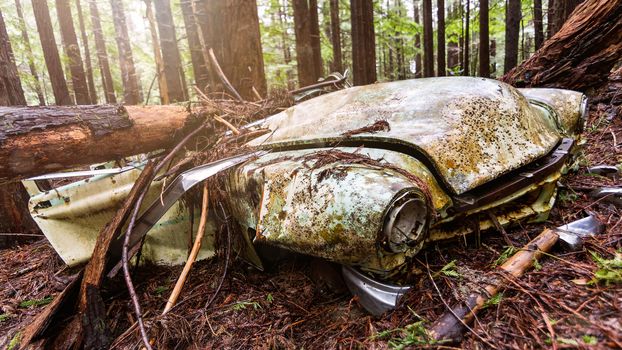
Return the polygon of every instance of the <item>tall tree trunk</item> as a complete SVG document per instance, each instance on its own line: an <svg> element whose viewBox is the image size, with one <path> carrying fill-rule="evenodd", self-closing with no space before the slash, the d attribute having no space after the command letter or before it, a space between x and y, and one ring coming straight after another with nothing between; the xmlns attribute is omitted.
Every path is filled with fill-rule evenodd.
<svg viewBox="0 0 622 350"><path fill-rule="evenodd" d="M466 10L464 18L465 28L464 36L463 41L463 50L462 48L463 56L463 75L468 77L470 66L470 28L469 30L470 24L470 1L466 0Z"/></svg>
<svg viewBox="0 0 622 350"><path fill-rule="evenodd" d="M164 69L164 74L167 84L169 101L174 102L179 102L188 100L184 73L182 68L181 59L178 47L175 29L170 4L170 0L154 0L155 13L157 22Z"/></svg>
<svg viewBox="0 0 622 350"><path fill-rule="evenodd" d="M309 0L292 0L295 27L296 43L296 51L298 78L300 86L304 86L314 84L320 76L315 66L317 62L316 61L313 41L311 37L312 31L312 16L310 15Z"/></svg>
<svg viewBox="0 0 622 350"><path fill-rule="evenodd" d="M37 227L30 215L27 204L29 197L21 183L9 183L0 185L0 232L28 233L37 231ZM26 102L22 88L5 24L1 10L0 13L0 105L25 105ZM5 118L0 118L0 122L6 122ZM0 240L0 246L4 245L4 240Z"/></svg>
<svg viewBox="0 0 622 350"><path fill-rule="evenodd" d="M154 52L154 60L156 64L156 78L157 76L161 104L169 104L169 97L167 84L164 72L163 61L159 37L156 26L156 23L151 0L145 0L146 8L146 15L149 25L153 50Z"/></svg>
<svg viewBox="0 0 622 350"><path fill-rule="evenodd" d="M479 25L480 29L479 40L479 75L483 77L490 77L490 57L489 40L489 0L480 0L480 21Z"/></svg>
<svg viewBox="0 0 622 350"><path fill-rule="evenodd" d="M533 14L534 18L533 23L534 21L534 28L535 46L536 52L541 46L544 41L543 20L542 0L534 0Z"/></svg>
<svg viewBox="0 0 622 350"><path fill-rule="evenodd" d="M124 104L135 105L141 103L142 101L140 88L136 73L131 47L130 40L125 17L125 12L121 0L110 0L115 30L115 37L117 44L119 56L121 75L124 88Z"/></svg>
<svg viewBox="0 0 622 350"><path fill-rule="evenodd" d="M71 12L71 8L69 0L56 0L56 10L58 18L62 41L65 53L68 59L68 63L70 70L76 104L90 104L91 100L89 95L89 91L79 46L73 22L73 18Z"/></svg>
<svg viewBox="0 0 622 350"><path fill-rule="evenodd" d="M48 6L46 0L32 0L33 10L47 68L51 83L56 105L66 105L73 104L64 75L62 66L55 39Z"/></svg>
<svg viewBox="0 0 622 350"><path fill-rule="evenodd" d="M317 0L309 0L308 5L309 11L310 35L311 43L313 54L313 58L315 73L316 77L322 77L323 75L321 51L320 33L319 26L318 9Z"/></svg>
<svg viewBox="0 0 622 350"><path fill-rule="evenodd" d="M334 72L343 72L343 65L341 45L341 33L340 29L339 8L339 0L330 0L330 15L331 41L333 49L333 63L331 69Z"/></svg>
<svg viewBox="0 0 622 350"><path fill-rule="evenodd" d="M354 85L364 85L373 83L377 80L376 69L376 54L373 11L373 0L350 0L351 13L352 41L352 61L354 80Z"/></svg>
<svg viewBox="0 0 622 350"><path fill-rule="evenodd" d="M438 76L446 76L446 56L445 33L445 5L444 0L438 0L437 5L437 18L438 22L437 37L437 48Z"/></svg>
<svg viewBox="0 0 622 350"><path fill-rule="evenodd" d="M22 40L25 48L28 61L29 68L34 80L34 88L38 98L40 105L45 105L45 98L42 90L39 76L34 62L34 58L30 42L29 36L27 31L20 0L15 0L16 11L18 16Z"/></svg>
<svg viewBox="0 0 622 350"><path fill-rule="evenodd" d="M433 34L432 19L432 5L431 0L423 0L423 25L424 59L424 77L434 77L434 72Z"/></svg>
<svg viewBox="0 0 622 350"><path fill-rule="evenodd" d="M421 35L419 31L415 36L415 47L416 51L415 60L415 78L422 78L422 67L421 44ZM420 17L420 11L419 0L414 0L414 19L415 23L419 25L421 24Z"/></svg>
<svg viewBox="0 0 622 350"><path fill-rule="evenodd" d="M583 0L549 0L549 6L548 19L549 23L548 32L549 38L559 31L560 29L575 9Z"/></svg>
<svg viewBox="0 0 622 350"><path fill-rule="evenodd" d="M180 3L190 51L195 81L197 87L203 91L209 83L208 69L203 57L203 49L200 42L197 26L192 8L192 0L181 0Z"/></svg>
<svg viewBox="0 0 622 350"><path fill-rule="evenodd" d="M81 0L76 0L76 5L78 16L81 35L82 44L84 49L86 73L87 78L90 101L91 104L97 104L97 92L95 86L92 66L89 45L85 27L81 4Z"/></svg>
<svg viewBox="0 0 622 350"><path fill-rule="evenodd" d="M96 47L98 62L100 69L106 103L116 103L116 98L114 90L114 86L109 64L107 52L100 19L99 12L97 7L96 0L89 0L89 6L91 19L91 23L94 35Z"/></svg>
<svg viewBox="0 0 622 350"><path fill-rule="evenodd" d="M291 62L291 51L288 42L287 27L286 8L287 4L287 0L284 0L283 6L279 6L278 15L278 19L281 31L281 36L283 55L285 63L288 64ZM333 1L339 1L337 0L330 0Z"/></svg>
<svg viewBox="0 0 622 350"><path fill-rule="evenodd" d="M519 36L521 13L521 0L507 0L506 5L506 18L505 41L504 73L508 72L517 65L518 56Z"/></svg>
<svg viewBox="0 0 622 350"><path fill-rule="evenodd" d="M597 86L607 79L612 67L622 58L622 0L587 0L578 7L557 33L543 44L542 48L526 61L505 75L502 80L519 87L539 86L544 87L556 87L586 91L589 87Z"/></svg>

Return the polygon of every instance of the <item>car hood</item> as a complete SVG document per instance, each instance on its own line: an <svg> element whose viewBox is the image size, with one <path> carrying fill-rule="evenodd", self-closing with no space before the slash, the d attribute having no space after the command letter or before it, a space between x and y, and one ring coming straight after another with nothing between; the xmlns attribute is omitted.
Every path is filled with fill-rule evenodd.
<svg viewBox="0 0 622 350"><path fill-rule="evenodd" d="M508 85L495 80L465 77L447 77L410 80L354 87L318 97L294 106L259 123L259 127L267 128L273 131L251 141L249 145L276 149L320 147L330 145L363 145L370 147L397 149L422 159L451 192L461 194L549 153L561 139L559 132L546 118L531 108L527 100L519 91ZM386 127L367 128L371 125Z"/></svg>

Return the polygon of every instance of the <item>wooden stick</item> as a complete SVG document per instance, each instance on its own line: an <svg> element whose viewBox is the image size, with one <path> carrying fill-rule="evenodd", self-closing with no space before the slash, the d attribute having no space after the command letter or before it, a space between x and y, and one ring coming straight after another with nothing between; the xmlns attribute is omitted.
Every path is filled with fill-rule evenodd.
<svg viewBox="0 0 622 350"><path fill-rule="evenodd" d="M212 48L209 48L209 55L210 61L214 69L224 86L233 94L236 99L240 101L245 101L238 92L233 86L228 79L222 70L220 66L214 53Z"/></svg>
<svg viewBox="0 0 622 350"><path fill-rule="evenodd" d="M477 312L482 309L487 301L498 293L503 288L500 279L483 287L484 292L476 291L472 292L464 302L452 306L450 310L442 315L432 326L430 330L430 334L433 339L439 340L457 340L461 338L464 327L472 322ZM546 229L531 241L499 267L498 269L515 277L520 277L532 266L534 261L552 248L559 238L558 234L554 230Z"/></svg>
<svg viewBox="0 0 622 350"><path fill-rule="evenodd" d="M202 201L202 210L199 225L193 247L180 276L170 296L162 313L162 315L166 314L175 304L180 294L192 266L196 259L201 247L201 243L203 238L206 224L208 209L208 187L207 182L205 182Z"/></svg>

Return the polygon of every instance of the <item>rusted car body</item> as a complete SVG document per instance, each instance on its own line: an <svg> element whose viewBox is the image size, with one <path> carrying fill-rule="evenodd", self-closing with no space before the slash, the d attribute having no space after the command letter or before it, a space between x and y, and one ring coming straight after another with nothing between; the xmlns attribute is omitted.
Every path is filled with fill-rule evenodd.
<svg viewBox="0 0 622 350"><path fill-rule="evenodd" d="M581 93L554 89L517 89L495 80L461 77L410 80L349 88L306 101L247 127L271 130L247 144L262 152L227 170L228 206L248 244L243 255L260 268L263 262L253 247L266 244L322 258L389 278L408 266L409 260L427 244L491 228L496 220L502 226L525 219L544 220L555 202L557 181L564 172L580 140L577 135L585 122L587 101ZM140 170L135 169L63 186L47 193L32 193L31 206L33 216L67 264L76 264L87 260L98 230L113 213L116 202L124 197ZM180 264L185 258L190 237L187 210L175 203L146 236L143 258L159 263ZM203 258L213 255L214 217L205 236ZM163 185L162 181L153 184L150 196L155 206ZM114 200L105 197L123 186L124 190ZM80 199L84 201L80 210L70 207ZM97 183L106 184L97 191L90 191Z"/></svg>

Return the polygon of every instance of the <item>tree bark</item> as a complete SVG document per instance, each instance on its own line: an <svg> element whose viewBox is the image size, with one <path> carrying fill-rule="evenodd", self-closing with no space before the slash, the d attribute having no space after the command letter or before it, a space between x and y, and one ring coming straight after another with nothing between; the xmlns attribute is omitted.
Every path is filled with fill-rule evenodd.
<svg viewBox="0 0 622 350"><path fill-rule="evenodd" d="M205 49L212 48L219 63L224 73L233 86L244 99L251 100L257 99L253 88L261 95L265 95L267 88L265 77L262 47L260 38L259 23L256 0L208 0L202 6L200 2L194 4L202 20L197 20L201 29L201 39ZM217 82L217 78L211 77L210 80ZM224 91L221 87L214 92ZM210 74L215 71L211 66Z"/></svg>
<svg viewBox="0 0 622 350"><path fill-rule="evenodd" d="M203 56L203 49L200 42L197 25L192 8L192 0L181 0L180 4L182 11L183 18L190 51L195 83L200 90L204 91L209 84L208 68Z"/></svg>
<svg viewBox="0 0 622 350"><path fill-rule="evenodd" d="M470 28L469 30L470 24L470 1L468 0L466 2L466 10L464 18L465 23L464 30L463 45L462 49L463 57L463 71L462 75L467 76L469 75L470 61Z"/></svg>
<svg viewBox="0 0 622 350"><path fill-rule="evenodd" d="M166 81L168 92L168 97L171 102L180 102L188 100L186 84L179 51L177 44L177 39L170 4L170 0L154 0L155 13L157 22L163 62L164 74Z"/></svg>
<svg viewBox="0 0 622 350"><path fill-rule="evenodd" d="M151 0L145 0L146 10L146 15L149 25L154 56L156 67L156 74L158 82L160 100L161 104L169 104L169 97L167 83L164 74L163 60L160 46L160 42L156 26L156 23Z"/></svg>
<svg viewBox="0 0 622 350"><path fill-rule="evenodd" d="M7 122L0 125L0 179L13 179L29 177L115 159L169 147L174 144L177 135L184 136L182 130L191 130L199 124L200 118L193 117L183 106L139 106L93 105L95 106L38 107L0 107L0 119ZM205 114L216 113L207 110Z"/></svg>
<svg viewBox="0 0 622 350"><path fill-rule="evenodd" d="M318 71L315 66L316 62L313 44L311 37L312 29L312 18L310 14L309 4L308 0L293 0L292 4L293 8L295 30L296 42L296 55L299 86L306 86L316 83L319 77Z"/></svg>
<svg viewBox="0 0 622 350"><path fill-rule="evenodd" d="M533 23L534 21L534 27L535 49L536 51L541 47L544 41L543 20L542 0L534 0L533 14L534 18Z"/></svg>
<svg viewBox="0 0 622 350"><path fill-rule="evenodd" d="M310 35L311 43L313 54L313 59L315 74L318 78L323 76L323 66L321 54L321 50L320 33L319 26L318 9L317 0L309 0L308 6L309 10L310 28Z"/></svg>
<svg viewBox="0 0 622 350"><path fill-rule="evenodd" d="M373 13L373 4L372 0L350 0L351 12L352 60L354 85L362 85L371 84L375 82L377 78L376 73L376 52Z"/></svg>
<svg viewBox="0 0 622 350"><path fill-rule="evenodd" d="M22 233L37 232L37 227L29 213L27 202L29 197L21 183L0 184L0 232L17 233ZM26 102L19 78L16 65L13 57L13 53L1 10L0 13L0 105L25 105ZM7 123L6 119L0 117L0 122ZM0 247L7 240L0 240Z"/></svg>
<svg viewBox="0 0 622 350"><path fill-rule="evenodd" d="M517 65L520 23L521 17L521 0L508 0L506 3L506 18L505 41L505 49L504 70L505 74Z"/></svg>
<svg viewBox="0 0 622 350"><path fill-rule="evenodd" d="M437 18L438 22L437 37L437 48L438 76L446 76L446 56L445 33L445 5L444 0L438 0L437 5Z"/></svg>
<svg viewBox="0 0 622 350"><path fill-rule="evenodd" d="M489 0L480 0L480 18L479 49L479 75L482 77L490 77L490 54L489 41L490 43L489 34Z"/></svg>
<svg viewBox="0 0 622 350"><path fill-rule="evenodd" d="M31 74L34 80L34 88L40 105L45 105L45 98L42 90L41 85L40 79L34 62L34 58L32 50L28 33L26 29L26 24L24 19L23 14L22 8L20 0L15 0L16 11L18 16L22 40L24 44L26 50L26 54L28 58L28 63Z"/></svg>
<svg viewBox="0 0 622 350"><path fill-rule="evenodd" d="M433 41L432 12L432 5L431 0L423 0L423 25L424 59L424 77L434 77L434 64Z"/></svg>
<svg viewBox="0 0 622 350"><path fill-rule="evenodd" d="M62 41L65 53L68 59L76 104L91 104L91 100L89 95L89 91L84 70L80 49L73 22L73 18L71 12L71 8L69 0L56 0L56 10L58 18Z"/></svg>
<svg viewBox="0 0 622 350"><path fill-rule="evenodd" d="M141 103L142 100L140 88L136 73L131 47L129 34L127 28L124 10L121 0L110 0L115 30L115 37L117 44L119 55L120 67L124 91L124 104L135 105Z"/></svg>
<svg viewBox="0 0 622 350"><path fill-rule="evenodd" d="M547 29L549 39L560 30L563 25L570 16L575 9L583 0L549 0L548 21L548 27Z"/></svg>
<svg viewBox="0 0 622 350"><path fill-rule="evenodd" d="M597 86L606 80L612 68L622 56L622 0L588 0L580 5L557 33L550 39L530 58L504 76L502 80L519 87L557 87L585 91L591 87Z"/></svg>
<svg viewBox="0 0 622 350"><path fill-rule="evenodd" d="M81 0L76 0L76 5L79 22L82 43L84 50L84 57L87 80L90 100L90 104L97 104L97 91L95 87L91 58L88 40L85 27L81 4Z"/></svg>
<svg viewBox="0 0 622 350"><path fill-rule="evenodd" d="M343 63L341 45L341 35L339 13L339 0L330 0L330 16L331 40L333 51L333 60L331 70L334 72L343 72Z"/></svg>
<svg viewBox="0 0 622 350"><path fill-rule="evenodd" d="M422 68L421 45L421 35L419 31L415 36L415 47L416 51L415 60L415 78L422 78ZM414 0L414 20L417 25L421 25L420 16L420 11L419 0Z"/></svg>
<svg viewBox="0 0 622 350"><path fill-rule="evenodd" d="M47 69L49 75L56 104L59 105L67 105L74 104L69 93L55 39L48 6L46 0L32 0L33 10L37 27L39 34Z"/></svg>
<svg viewBox="0 0 622 350"><path fill-rule="evenodd" d="M116 97L115 95L113 81L109 65L108 57L101 24L99 13L96 2L96 0L89 0L89 6L91 18L91 23L93 30L95 41L98 60L99 65L102 78L102 84L104 89L105 99L107 103L116 103Z"/></svg>

